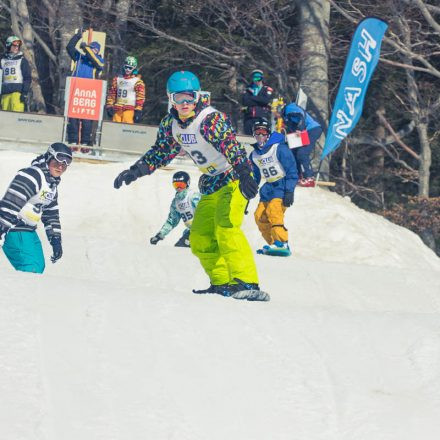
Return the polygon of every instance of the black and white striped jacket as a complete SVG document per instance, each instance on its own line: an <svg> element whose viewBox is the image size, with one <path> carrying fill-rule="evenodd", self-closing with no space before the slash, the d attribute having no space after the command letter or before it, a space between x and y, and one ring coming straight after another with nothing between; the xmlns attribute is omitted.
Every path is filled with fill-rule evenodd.
<svg viewBox="0 0 440 440"><path fill-rule="evenodd" d="M11 229L15 231L32 231L36 229L39 221L43 222L49 242L55 236L61 237L61 228L59 218L57 185L60 183L60 178L51 177L47 166L46 155L38 156L32 163L31 167L25 168L19 171L10 184L4 196L0 201L0 231L7 232Z"/></svg>

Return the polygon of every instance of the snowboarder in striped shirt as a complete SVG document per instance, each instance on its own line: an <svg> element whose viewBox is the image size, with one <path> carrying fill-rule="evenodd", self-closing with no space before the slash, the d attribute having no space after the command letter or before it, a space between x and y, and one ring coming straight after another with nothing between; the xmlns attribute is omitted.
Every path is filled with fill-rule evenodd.
<svg viewBox="0 0 440 440"><path fill-rule="evenodd" d="M57 188L61 180L61 176L72 162L72 153L70 148L62 143L54 143L48 149L46 153L33 160L30 167L19 170L9 186L4 196L0 201L0 246L8 259L16 270L27 272L43 273L45 266L45 261L41 243L36 231L39 221L43 222L48 240L52 247L53 251L51 258L53 264L62 257L61 230L58 207L58 195Z"/></svg>

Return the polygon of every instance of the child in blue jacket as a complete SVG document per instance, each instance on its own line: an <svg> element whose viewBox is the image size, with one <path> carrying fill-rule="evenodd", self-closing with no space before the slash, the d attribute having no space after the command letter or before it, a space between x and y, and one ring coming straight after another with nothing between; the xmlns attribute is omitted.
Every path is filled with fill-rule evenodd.
<svg viewBox="0 0 440 440"><path fill-rule="evenodd" d="M287 208L293 204L294 190L298 180L297 168L295 159L284 140L284 136L276 132L270 133L270 125L266 120L262 119L254 123L253 134L257 142L253 145L254 151L249 155L253 165L254 175L259 184L262 178L266 181L259 190L260 200L254 215L258 227L263 237L268 244L256 252L261 254L283 256L290 256L291 252L288 243L288 231L284 224L284 214Z"/></svg>

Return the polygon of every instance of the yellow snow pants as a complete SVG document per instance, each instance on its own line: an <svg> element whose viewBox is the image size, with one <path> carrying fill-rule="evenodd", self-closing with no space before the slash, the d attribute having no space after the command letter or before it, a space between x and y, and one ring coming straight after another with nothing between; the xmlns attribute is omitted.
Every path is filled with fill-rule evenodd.
<svg viewBox="0 0 440 440"><path fill-rule="evenodd" d="M14 93L4 94L6 95L1 95L1 109L5 111L24 112L25 107L23 101L22 103L20 99L21 93L19 92L12 92Z"/></svg>
<svg viewBox="0 0 440 440"><path fill-rule="evenodd" d="M270 245L276 240L283 242L288 242L288 232L284 225L284 215L286 208L283 204L281 198L275 198L267 202L260 201L254 214L255 221L265 241Z"/></svg>
<svg viewBox="0 0 440 440"><path fill-rule="evenodd" d="M247 201L239 191L239 181L233 181L212 194L202 196L195 212L190 234L190 246L194 255L198 257L204 269L213 285L227 284L237 278L247 283L258 283L258 277L256 267L251 248L241 228Z"/></svg>

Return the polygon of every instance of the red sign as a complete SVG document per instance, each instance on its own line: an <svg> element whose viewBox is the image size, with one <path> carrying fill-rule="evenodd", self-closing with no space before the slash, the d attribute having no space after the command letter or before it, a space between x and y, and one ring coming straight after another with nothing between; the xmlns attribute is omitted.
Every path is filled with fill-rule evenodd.
<svg viewBox="0 0 440 440"><path fill-rule="evenodd" d="M87 119L94 120L99 120L103 87L103 81L101 80L74 77L70 77L70 82L68 96L69 98L67 116L71 118Z"/></svg>

